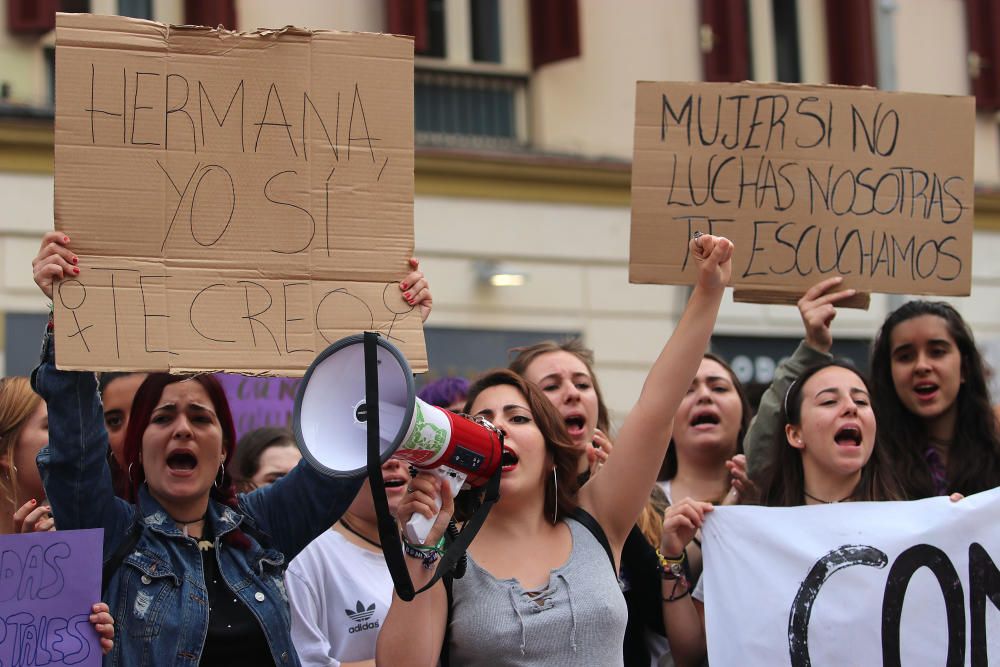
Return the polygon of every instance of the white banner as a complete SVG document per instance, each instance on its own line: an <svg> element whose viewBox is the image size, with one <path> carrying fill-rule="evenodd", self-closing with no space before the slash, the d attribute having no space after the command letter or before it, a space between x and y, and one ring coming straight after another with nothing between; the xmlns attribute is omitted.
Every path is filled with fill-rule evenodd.
<svg viewBox="0 0 1000 667"><path fill-rule="evenodd" d="M935 665L985 667L1000 661L1000 488L953 503L943 497L910 502L852 503L792 508L720 507L710 514L704 526L704 588L709 660L713 666L862 666Z"/></svg>

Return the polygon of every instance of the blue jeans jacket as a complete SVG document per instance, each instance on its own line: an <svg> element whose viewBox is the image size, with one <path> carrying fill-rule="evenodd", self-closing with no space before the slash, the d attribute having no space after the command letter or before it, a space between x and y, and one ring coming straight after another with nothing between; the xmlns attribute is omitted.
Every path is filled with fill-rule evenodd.
<svg viewBox="0 0 1000 667"><path fill-rule="evenodd" d="M111 558L137 520L140 532L138 542L109 581L106 595L115 623L115 648L104 660L105 665L149 666L198 665L208 628L208 603L201 554L194 539L185 537L144 486L136 506L114 496L107 460L108 440L94 374L56 370L50 340L45 343L41 365L33 372L33 387L48 403L50 444L39 453L37 460L47 496L60 529L104 528L104 559ZM361 480L331 479L313 471L304 461L276 483L240 497L238 511L210 499L206 520L216 538L215 552L223 579L261 623L276 665L300 665L291 642L289 607L282 576L288 562L342 515L360 488ZM239 527L251 542L246 550L227 544L222 538Z"/></svg>

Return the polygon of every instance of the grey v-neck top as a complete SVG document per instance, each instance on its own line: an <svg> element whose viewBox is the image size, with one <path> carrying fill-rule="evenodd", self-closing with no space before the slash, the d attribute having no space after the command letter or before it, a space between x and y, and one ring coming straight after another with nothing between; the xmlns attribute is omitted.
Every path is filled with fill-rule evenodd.
<svg viewBox="0 0 1000 667"><path fill-rule="evenodd" d="M551 573L548 584L543 590L525 591L515 579L498 580L474 562L470 555L466 576L454 581L450 628L450 664L466 666L519 666L575 667L582 665L623 666L623 641L627 618L626 604L617 579L604 549L588 529L571 518L566 520L571 532L573 542L569 560Z"/></svg>

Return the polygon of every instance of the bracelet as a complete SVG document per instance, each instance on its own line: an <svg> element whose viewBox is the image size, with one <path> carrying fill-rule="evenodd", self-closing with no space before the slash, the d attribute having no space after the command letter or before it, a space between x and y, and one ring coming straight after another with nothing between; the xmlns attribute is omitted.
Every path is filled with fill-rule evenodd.
<svg viewBox="0 0 1000 667"><path fill-rule="evenodd" d="M413 544L404 539L402 541L404 554L409 557L421 560L425 569L431 569L434 563L443 555L444 551L445 538L442 536L436 545L430 546Z"/></svg>
<svg viewBox="0 0 1000 667"><path fill-rule="evenodd" d="M692 594L690 585L685 585L685 590L678 595L676 592L677 583L683 580L677 579L668 597L664 597L661 599L665 602L673 602L684 598ZM685 584L687 584L687 580L684 579Z"/></svg>
<svg viewBox="0 0 1000 667"><path fill-rule="evenodd" d="M685 577L684 564L686 560L686 551L682 551L680 555L676 557L667 557L663 555L659 549L655 550L661 575L665 579L677 580Z"/></svg>
<svg viewBox="0 0 1000 667"><path fill-rule="evenodd" d="M402 542L404 546L421 553L434 552L440 555L444 554L445 538L443 535L435 545L417 544L409 542L404 536Z"/></svg>

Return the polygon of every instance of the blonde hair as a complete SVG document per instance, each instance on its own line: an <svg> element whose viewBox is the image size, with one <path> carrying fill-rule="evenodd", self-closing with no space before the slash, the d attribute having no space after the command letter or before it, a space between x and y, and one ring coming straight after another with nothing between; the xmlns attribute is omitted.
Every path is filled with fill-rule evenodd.
<svg viewBox="0 0 1000 667"><path fill-rule="evenodd" d="M29 380L25 377L14 376L0 379L0 456L5 456L8 463L6 475L0 473L0 491L15 509L19 506L17 490L17 471L14 462L15 449L21 433L28 420L34 413L42 401L41 397L32 390Z"/></svg>
<svg viewBox="0 0 1000 667"><path fill-rule="evenodd" d="M659 549L665 512L668 504L666 496L659 485L654 484L648 500L636 522L638 528L648 542L655 548Z"/></svg>

